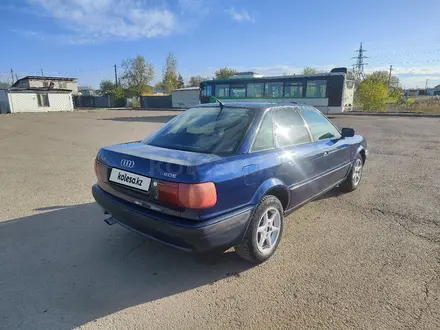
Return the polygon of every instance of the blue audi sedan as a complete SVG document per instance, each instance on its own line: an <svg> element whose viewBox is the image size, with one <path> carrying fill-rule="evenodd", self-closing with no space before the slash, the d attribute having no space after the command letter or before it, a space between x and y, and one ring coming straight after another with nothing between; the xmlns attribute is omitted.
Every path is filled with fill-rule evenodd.
<svg viewBox="0 0 440 330"><path fill-rule="evenodd" d="M109 224L117 223L144 236L187 251L204 252L222 252L232 247L242 258L258 264L271 257L278 247L283 233L285 216L302 205L337 186L348 193L359 186L368 152L366 140L349 128L338 129L318 110L308 105L263 103L221 103L201 105L187 110L164 125L156 132L144 140L105 147L99 151L95 163L97 182L92 189L94 198L110 217L105 221Z"/></svg>

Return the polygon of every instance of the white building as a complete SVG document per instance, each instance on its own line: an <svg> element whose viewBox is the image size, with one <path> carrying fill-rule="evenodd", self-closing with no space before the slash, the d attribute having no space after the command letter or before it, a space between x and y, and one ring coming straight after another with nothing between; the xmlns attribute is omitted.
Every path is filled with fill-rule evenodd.
<svg viewBox="0 0 440 330"><path fill-rule="evenodd" d="M74 108L71 90L39 88L24 88L26 89L12 87L8 89L0 89L0 113L36 112L61 111L72 111Z"/></svg>
<svg viewBox="0 0 440 330"><path fill-rule="evenodd" d="M199 87L189 87L187 88L183 88L174 90L171 94L172 96L172 107L175 108L179 108L186 109L199 104L200 100L199 101L200 95L200 91Z"/></svg>

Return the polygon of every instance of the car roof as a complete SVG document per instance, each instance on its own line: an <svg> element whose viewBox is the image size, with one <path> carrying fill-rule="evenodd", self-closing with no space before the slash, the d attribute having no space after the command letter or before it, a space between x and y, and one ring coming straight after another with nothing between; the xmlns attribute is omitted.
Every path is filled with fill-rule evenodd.
<svg viewBox="0 0 440 330"><path fill-rule="evenodd" d="M284 103L286 102L222 102L223 106L223 107L236 108L260 109L264 110L265 109L277 107L294 106L305 106L302 104L298 104L294 102ZM216 103L211 103L201 104L195 107L220 107L220 105L217 101Z"/></svg>

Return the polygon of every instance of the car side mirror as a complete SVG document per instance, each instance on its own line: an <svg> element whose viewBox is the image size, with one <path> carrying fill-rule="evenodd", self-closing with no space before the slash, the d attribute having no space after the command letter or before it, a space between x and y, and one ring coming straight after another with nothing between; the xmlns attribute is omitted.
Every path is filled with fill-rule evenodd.
<svg viewBox="0 0 440 330"><path fill-rule="evenodd" d="M344 138L348 137L352 137L356 134L355 133L354 129L350 128L342 128L341 133L342 137Z"/></svg>

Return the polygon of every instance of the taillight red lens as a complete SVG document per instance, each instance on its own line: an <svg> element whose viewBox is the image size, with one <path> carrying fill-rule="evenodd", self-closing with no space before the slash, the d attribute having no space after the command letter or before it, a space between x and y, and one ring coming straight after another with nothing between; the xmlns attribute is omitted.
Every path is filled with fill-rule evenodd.
<svg viewBox="0 0 440 330"><path fill-rule="evenodd" d="M94 164L95 172L96 175L99 181L107 182L107 180L108 168L100 162L97 160L95 160L95 166Z"/></svg>
<svg viewBox="0 0 440 330"><path fill-rule="evenodd" d="M159 182L158 196L160 201L187 208L196 209L202 209L211 207L215 205L217 201L216 189L214 183L210 182L195 184L190 184L166 182Z"/></svg>
<svg viewBox="0 0 440 330"><path fill-rule="evenodd" d="M216 191L214 183L210 182L195 184L179 184L179 188L178 193L179 202L184 206L188 208L199 209L208 208L213 206L216 204L217 198Z"/></svg>
<svg viewBox="0 0 440 330"><path fill-rule="evenodd" d="M178 199L178 191L179 185L178 183L168 182L161 182L159 183L158 192L158 199L162 202L171 204L176 205L180 205Z"/></svg>

